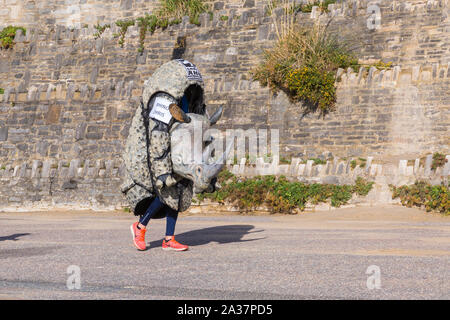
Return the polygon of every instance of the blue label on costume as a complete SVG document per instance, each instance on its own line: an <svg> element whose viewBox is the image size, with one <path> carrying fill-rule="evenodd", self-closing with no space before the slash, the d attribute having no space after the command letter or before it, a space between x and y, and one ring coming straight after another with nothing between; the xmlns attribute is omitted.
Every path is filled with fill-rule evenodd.
<svg viewBox="0 0 450 320"><path fill-rule="evenodd" d="M189 113L189 104L186 96L183 96L182 101L181 99L182 109L185 113Z"/></svg>

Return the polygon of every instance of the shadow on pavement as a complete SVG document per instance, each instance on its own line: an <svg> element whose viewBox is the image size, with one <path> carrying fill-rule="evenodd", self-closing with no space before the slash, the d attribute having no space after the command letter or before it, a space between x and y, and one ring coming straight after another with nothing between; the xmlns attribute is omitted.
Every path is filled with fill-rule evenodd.
<svg viewBox="0 0 450 320"><path fill-rule="evenodd" d="M24 236L30 235L30 233L20 233L16 234L13 234L8 236L0 237L0 242L3 241L9 240L14 241L18 241L19 239L17 238Z"/></svg>
<svg viewBox="0 0 450 320"><path fill-rule="evenodd" d="M258 240L266 238L246 239L241 239L246 235L265 231L263 230L250 231L255 227L252 225L226 225L224 226L218 226L195 230L190 231L175 235L176 240L181 243L191 246L198 246L207 244L211 242L217 242L220 244L239 242L245 242ZM150 242L148 249L162 245L162 239Z"/></svg>
<svg viewBox="0 0 450 320"><path fill-rule="evenodd" d="M63 246L48 246L46 247L37 247L19 248L9 249L3 250L3 248L0 252L0 259L11 258L25 258L33 256L39 256L48 255L52 253L56 250L63 248Z"/></svg>

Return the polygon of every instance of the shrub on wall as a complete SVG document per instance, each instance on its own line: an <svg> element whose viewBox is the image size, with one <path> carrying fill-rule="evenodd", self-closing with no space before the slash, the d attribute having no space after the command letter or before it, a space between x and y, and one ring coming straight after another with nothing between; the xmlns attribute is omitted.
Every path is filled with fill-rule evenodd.
<svg viewBox="0 0 450 320"><path fill-rule="evenodd" d="M219 181L222 185L222 188L212 193L207 193L198 195L198 200L201 201L206 198L222 203L230 203L237 206L244 211L250 211L264 205L272 212L293 213L296 208L304 210L307 202L315 204L323 202L330 202L331 206L338 207L345 204L351 199L354 193L365 197L372 188L374 182L368 182L362 178L358 178L354 185L308 184L297 182L290 182L283 176L278 177L272 176L260 176L242 179L225 170L219 176Z"/></svg>
<svg viewBox="0 0 450 320"><path fill-rule="evenodd" d="M336 102L336 90L335 85L337 68L358 67L358 61L342 41L328 31L328 25L324 26L317 25L311 28L301 28L293 23L288 23L283 32L278 32L279 38L274 48L265 51L262 62L252 71L253 79L259 81L262 86L267 86L275 93L280 90L286 93L292 102L303 102L305 111L318 111L322 116L333 110Z"/></svg>
<svg viewBox="0 0 450 320"><path fill-rule="evenodd" d="M125 37L128 27L134 25L136 21L139 28L139 46L138 51L142 53L144 50L144 43L147 32L154 33L157 28L165 29L170 25L181 23L183 16L188 16L191 24L200 25L199 16L202 13L207 12L208 6L201 0L160 0L160 7L155 14L145 14L144 16L129 20L120 20L116 22L116 25L120 27L120 32L114 36L119 37L119 43L122 48L124 44ZM95 27L100 31L96 33L96 37L100 36L104 30L103 27Z"/></svg>
<svg viewBox="0 0 450 320"><path fill-rule="evenodd" d="M438 167L442 167L446 164L447 160L445 154L437 152L436 151L433 155L432 159L432 164L431 166L432 170L436 170Z"/></svg>
<svg viewBox="0 0 450 320"><path fill-rule="evenodd" d="M431 185L422 181L416 181L413 185L396 187L391 185L391 188L393 193L392 198L394 199L399 198L402 204L403 205L409 207L424 207L427 212L432 211L437 211L446 215L450 214L450 185Z"/></svg>
<svg viewBox="0 0 450 320"><path fill-rule="evenodd" d="M202 13L207 12L208 6L201 0L160 0L161 6L158 15L161 19L166 20L169 22L175 20L181 22L182 16L189 16L190 20L190 23L198 25L200 24L199 19L199 15Z"/></svg>
<svg viewBox="0 0 450 320"><path fill-rule="evenodd" d="M302 3L296 6L294 10L299 11L305 13L309 13L311 12L313 7L317 6L321 12L328 12L328 5L336 2L336 0L323 0L321 1L317 0L311 3Z"/></svg>
<svg viewBox="0 0 450 320"><path fill-rule="evenodd" d="M3 49L8 49L13 47L14 45L14 38L17 30L21 29L24 35L26 34L26 29L22 27L18 26L11 26L11 25L6 27L0 31L0 48Z"/></svg>

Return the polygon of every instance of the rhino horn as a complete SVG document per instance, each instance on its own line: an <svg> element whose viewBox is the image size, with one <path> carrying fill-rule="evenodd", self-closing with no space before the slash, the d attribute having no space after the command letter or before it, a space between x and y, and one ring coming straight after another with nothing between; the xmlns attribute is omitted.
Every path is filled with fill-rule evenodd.
<svg viewBox="0 0 450 320"><path fill-rule="evenodd" d="M204 170L204 174L209 178L211 178L216 177L225 165L226 161L231 150L232 150L233 144L229 144L224 152L219 159L217 159L215 163L209 164L205 164Z"/></svg>
<svg viewBox="0 0 450 320"><path fill-rule="evenodd" d="M204 149L202 155L202 159L205 164L209 162L209 158L210 159L212 155L211 156L212 150L212 144L208 144Z"/></svg>
<svg viewBox="0 0 450 320"><path fill-rule="evenodd" d="M210 118L209 121L210 121L210 125L212 125L216 124L219 119L221 118L223 110L223 108L221 105L214 113Z"/></svg>

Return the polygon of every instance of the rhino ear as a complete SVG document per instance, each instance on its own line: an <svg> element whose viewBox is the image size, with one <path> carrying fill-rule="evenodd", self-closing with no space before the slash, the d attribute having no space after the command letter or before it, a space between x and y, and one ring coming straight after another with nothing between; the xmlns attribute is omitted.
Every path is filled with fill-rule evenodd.
<svg viewBox="0 0 450 320"><path fill-rule="evenodd" d="M173 103L169 105L169 110L173 118L182 123L189 123L191 120L189 116L187 116L185 112L177 105Z"/></svg>
<svg viewBox="0 0 450 320"><path fill-rule="evenodd" d="M223 108L221 105L210 118L209 120L211 125L212 125L216 124L219 119L221 118L223 110Z"/></svg>

